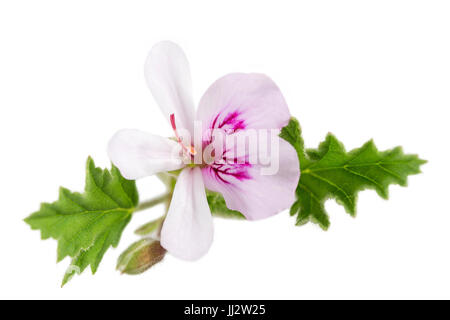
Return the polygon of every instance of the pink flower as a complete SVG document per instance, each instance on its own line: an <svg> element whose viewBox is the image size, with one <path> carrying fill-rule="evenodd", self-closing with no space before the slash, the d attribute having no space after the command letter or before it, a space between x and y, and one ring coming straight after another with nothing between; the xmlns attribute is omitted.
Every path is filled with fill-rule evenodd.
<svg viewBox="0 0 450 320"><path fill-rule="evenodd" d="M158 105L174 129L176 140L162 137L135 130L122 130L115 134L108 145L108 154L114 165L118 167L124 177L133 180L161 172L182 169L175 186L172 199L161 233L161 245L176 257L188 260L198 259L208 251L213 239L213 223L205 192L205 188L222 194L229 209L240 211L250 221L272 216L289 207L295 201L295 191L300 175L297 153L286 141L275 135L276 149L271 155L279 163L277 172L269 175L261 174L262 164L249 162L249 150L237 151L227 145L223 149L212 138L213 134L219 131L224 133L227 139L252 130L266 130L273 129L277 132L289 122L290 114L286 103L279 89L271 79L264 75L236 73L227 75L214 82L201 99L196 113L192 97L189 65L183 51L175 43L161 42L153 47L146 62L145 73L147 83ZM195 136L194 120L201 121L201 143L190 144L188 135ZM213 145L210 161L204 159L203 149ZM191 162L186 165L186 158Z"/></svg>

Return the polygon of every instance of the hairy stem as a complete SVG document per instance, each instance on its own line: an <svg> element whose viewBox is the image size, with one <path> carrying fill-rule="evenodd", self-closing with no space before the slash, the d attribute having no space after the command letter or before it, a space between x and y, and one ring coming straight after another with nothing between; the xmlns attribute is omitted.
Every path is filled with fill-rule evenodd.
<svg viewBox="0 0 450 320"><path fill-rule="evenodd" d="M136 208L135 212L141 211L152 207L162 203L166 203L171 200L170 199L172 194L171 192L167 192L155 198L143 202L139 204L140 205Z"/></svg>

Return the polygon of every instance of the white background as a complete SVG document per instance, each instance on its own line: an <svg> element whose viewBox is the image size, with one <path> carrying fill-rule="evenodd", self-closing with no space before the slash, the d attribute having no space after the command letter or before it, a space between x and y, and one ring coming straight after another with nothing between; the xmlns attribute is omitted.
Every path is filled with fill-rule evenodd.
<svg viewBox="0 0 450 320"><path fill-rule="evenodd" d="M450 3L445 1L148 1L14 1L0 2L0 199L0 298L213 298L450 298L450 242L448 113L450 102ZM137 128L168 136L172 131L160 113L144 81L143 66L147 53L154 43L167 39L178 42L185 50L190 61L196 102L213 81L224 74L237 71L267 73L280 86L294 115L301 121L307 147L315 147L330 130L351 150L373 137L380 150L402 145L407 153L417 153L430 162L423 167L423 174L410 177L408 188L390 187L390 201L383 201L373 190L360 193L357 218L353 219L333 201L326 202L332 225L327 233L313 224L297 228L287 212L261 222L215 220L215 240L209 254L199 261L190 263L170 257L141 276L121 276L115 270L116 257L137 237L132 233L136 227L161 213L162 207L138 214L125 231L119 248L108 251L96 275L91 277L89 270L73 279L63 290L58 287L69 261L56 264L56 240L40 241L39 231L31 231L22 219L39 208L40 201L55 201L60 184L75 191L83 188L85 159L91 154L99 166L110 165L104 148L112 134L120 128ZM139 181L142 200L162 191L162 186L154 177Z"/></svg>

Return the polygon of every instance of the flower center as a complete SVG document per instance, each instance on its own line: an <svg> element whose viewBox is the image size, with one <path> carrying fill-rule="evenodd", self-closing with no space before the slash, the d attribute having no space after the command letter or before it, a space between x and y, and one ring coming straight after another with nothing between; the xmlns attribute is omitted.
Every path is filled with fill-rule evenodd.
<svg viewBox="0 0 450 320"><path fill-rule="evenodd" d="M184 145L182 139L179 135L177 131L175 120L175 115L171 113L170 118L171 125L174 131L177 141L181 146L183 150L187 153L192 156L194 156L197 152L193 146L192 145L188 146Z"/></svg>

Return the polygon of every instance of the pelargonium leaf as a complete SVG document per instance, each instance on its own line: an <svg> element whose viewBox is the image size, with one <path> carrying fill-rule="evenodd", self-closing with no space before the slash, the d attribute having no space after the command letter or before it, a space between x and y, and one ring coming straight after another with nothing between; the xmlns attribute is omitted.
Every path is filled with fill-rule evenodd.
<svg viewBox="0 0 450 320"><path fill-rule="evenodd" d="M292 117L287 125L284 127L282 129L279 136L288 142L293 146L297 153L299 159L300 167L304 163L305 159L304 145L304 141L302 137L302 131L299 123L296 118Z"/></svg>
<svg viewBox="0 0 450 320"><path fill-rule="evenodd" d="M356 213L357 192L366 189L374 189L383 198L388 199L388 186L392 184L407 186L407 176L420 173L420 166L426 162L415 155L404 154L401 147L382 152L378 151L373 141L369 141L360 148L347 152L342 144L333 134L328 134L325 141L321 143L318 149L309 149L304 152L301 136L301 131L297 121L293 119L288 126L283 129L280 136L292 144L299 154L301 170L301 177L296 191L297 200L291 208L290 215L297 215L297 225L301 225L311 221L316 223L326 230L330 224L328 214L325 210L324 204L327 199L332 198L336 199L338 203L342 204L348 213L355 217Z"/></svg>
<svg viewBox="0 0 450 320"><path fill-rule="evenodd" d="M96 168L93 159L88 158L86 168L86 183L84 193L72 192L64 188L60 189L59 199L52 203L42 203L40 210L30 215L25 221L34 230L40 230L42 239L52 238L58 241L57 260L60 261L68 256L74 258L63 280L63 285L69 281L75 273L81 273L89 264L94 275L107 249L111 247L117 247L123 230L130 220L133 212L138 204L138 194L134 180L130 181L123 178L118 169L113 166L111 170Z"/></svg>

